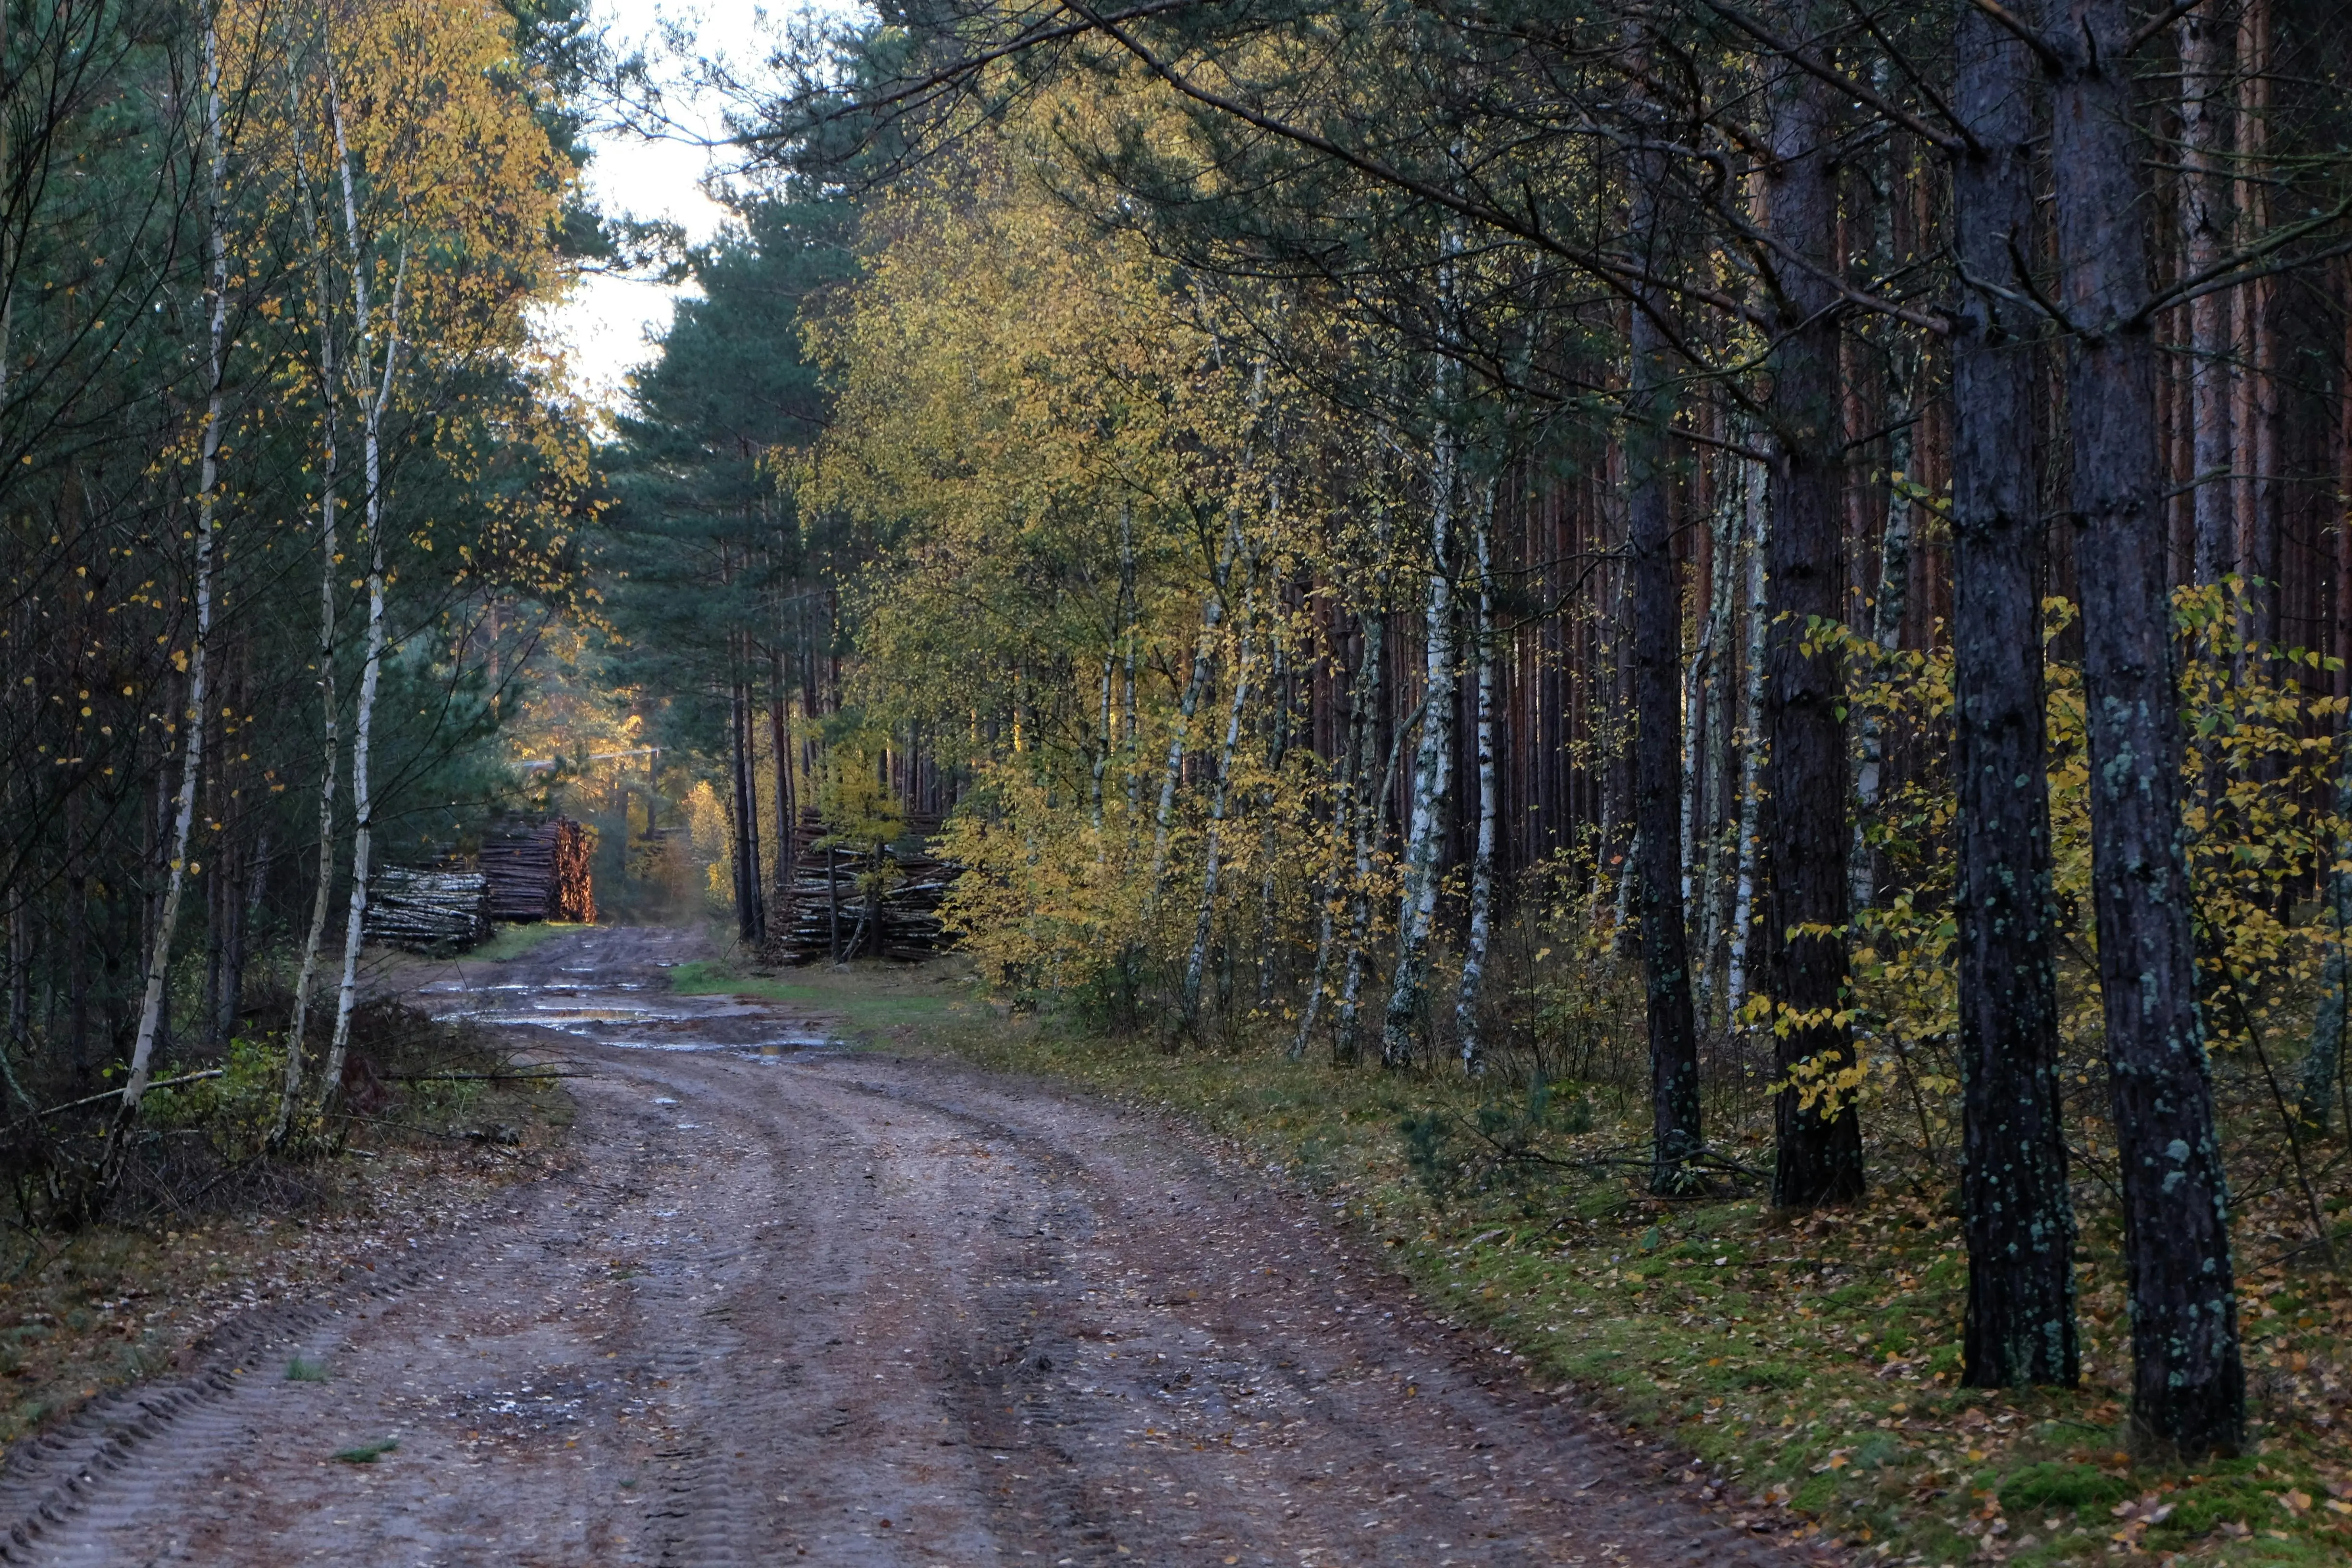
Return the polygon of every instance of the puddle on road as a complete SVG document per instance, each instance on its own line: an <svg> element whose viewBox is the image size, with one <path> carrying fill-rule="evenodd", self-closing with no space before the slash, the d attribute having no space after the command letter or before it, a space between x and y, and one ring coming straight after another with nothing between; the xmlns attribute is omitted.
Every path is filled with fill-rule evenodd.
<svg viewBox="0 0 2352 1568"><path fill-rule="evenodd" d="M598 967L568 964L562 967L562 981L545 984L461 976L423 986L419 995L438 1016L496 1027L528 1028L614 1047L671 1052L728 1051L774 1063L786 1056L839 1045L827 1019L793 1016L775 1006L725 994L687 996L648 992L646 981L615 979L600 984L573 978L604 972Z"/></svg>

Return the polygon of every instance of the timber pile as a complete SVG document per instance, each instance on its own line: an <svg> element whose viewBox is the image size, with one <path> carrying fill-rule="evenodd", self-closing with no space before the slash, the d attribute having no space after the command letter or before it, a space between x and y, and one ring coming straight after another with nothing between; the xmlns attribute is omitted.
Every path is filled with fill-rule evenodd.
<svg viewBox="0 0 2352 1568"><path fill-rule="evenodd" d="M778 961L791 965L827 962L837 951L842 958L872 956L919 963L950 945L938 910L962 868L919 852L882 851L896 872L881 900L877 922L861 879L876 868L874 855L844 850L828 851L802 846L795 858L788 909L772 910L771 942Z"/></svg>
<svg viewBox="0 0 2352 1568"><path fill-rule="evenodd" d="M488 939L490 931L491 895L489 880L480 872L384 868L373 879L364 919L366 938L416 952L469 948Z"/></svg>
<svg viewBox="0 0 2352 1568"><path fill-rule="evenodd" d="M560 817L541 823L520 823L484 832L478 866L488 881L491 917L502 922L559 921L592 923L595 917L589 839L585 829L576 821Z"/></svg>

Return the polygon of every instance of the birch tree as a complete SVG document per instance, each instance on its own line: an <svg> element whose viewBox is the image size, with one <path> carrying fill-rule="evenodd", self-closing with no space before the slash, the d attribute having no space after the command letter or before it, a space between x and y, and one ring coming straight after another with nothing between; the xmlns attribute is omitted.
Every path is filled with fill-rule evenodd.
<svg viewBox="0 0 2352 1568"><path fill-rule="evenodd" d="M194 637L187 657L186 700L183 708L180 772L166 860L166 884L153 933L137 1031L100 1173L101 1195L119 1176L123 1140L136 1118L148 1084L158 1032L163 1023L174 934L190 865L192 831L203 769L210 694L207 685L214 619L213 597L228 332L227 149L224 132L222 60L216 15L207 13L202 35L201 68L206 276L206 403L200 428L194 574Z"/></svg>

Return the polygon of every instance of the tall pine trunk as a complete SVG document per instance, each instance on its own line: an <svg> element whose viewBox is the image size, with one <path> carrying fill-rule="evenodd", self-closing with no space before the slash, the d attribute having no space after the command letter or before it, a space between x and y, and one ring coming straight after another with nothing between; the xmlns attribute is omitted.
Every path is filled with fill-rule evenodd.
<svg viewBox="0 0 2352 1568"><path fill-rule="evenodd" d="M776 800L776 837L773 864L772 926L788 932L794 921L793 893L796 823L796 804L792 761L792 738L782 649L779 646L769 648L769 718Z"/></svg>
<svg viewBox="0 0 2352 1568"><path fill-rule="evenodd" d="M1635 868L1653 1095L1654 1130L1650 1186L1656 1193L1680 1192L1691 1178L1686 1163L1702 1147L1696 1024L1691 999L1687 933L1681 889L1683 854L1681 692L1682 616L1673 547L1668 437L1675 413L1669 338L1660 315L1671 307L1664 289L1644 285L1633 301L1629 336L1630 385L1625 426L1634 689ZM1664 152L1646 146L1633 159L1632 242L1647 268L1665 270L1669 240L1663 210L1666 162Z"/></svg>
<svg viewBox="0 0 2352 1568"><path fill-rule="evenodd" d="M1768 554L1772 620L1767 649L1767 864L1772 906L1765 934L1775 1014L1776 1067L1783 1084L1776 1097L1775 1206L1801 1208L1858 1198L1864 1185L1860 1123L1850 1078L1855 1061L1849 1029L1839 1019L1847 1005L1846 760L1840 660L1828 647L1808 647L1808 624L1843 618L1841 509L1843 432L1838 396L1837 176L1832 159L1838 132L1836 91L1793 64L1779 64L1766 87L1771 162L1766 178L1769 224L1778 244L1795 258L1780 265L1780 319L1769 361L1771 416L1779 441ZM1811 36L1811 10L1793 5L1799 36Z"/></svg>
<svg viewBox="0 0 2352 1568"><path fill-rule="evenodd" d="M1959 297L1951 340L1955 450L1952 507L1954 714L1959 866L1956 898L1960 1056L1964 1088L1962 1213L1970 1268L1964 1323L1964 1383L1981 1387L2076 1383L2079 1366L2074 1298L2073 1221L2056 1056L2058 1040L2039 606L2042 543L2034 468L2034 322L2013 302L2014 257L2035 255L2030 53L2005 28L1971 8L1957 14L1954 107L1975 143L1958 154L1952 178L1956 237L1964 277L1981 284Z"/></svg>
<svg viewBox="0 0 2352 1568"><path fill-rule="evenodd" d="M2126 46L2134 27L2126 0L2044 0L2041 53L2053 85L2051 161L2060 303L2069 323L2066 382L2073 469L2069 508L2082 590L2094 882L2100 977L2124 1212L2135 1364L2132 1419L2136 1437L2148 1451L2192 1459L2242 1445L2244 1388L2223 1176L2199 1000L2179 792L2183 756L2158 498L2155 352L2147 307L2147 260L2142 216L2153 202Z"/></svg>
<svg viewBox="0 0 2352 1568"><path fill-rule="evenodd" d="M2339 1091L2347 1016L2347 995L2352 995L2352 842L2338 841L2333 847L2333 861L2321 876L2323 921L2327 931L2327 944L2322 964L2321 989L2298 1088L2297 1112L2324 1134L2328 1126L2334 1100ZM2338 825L2352 822L2352 742L2339 736L2340 756L2334 804Z"/></svg>
<svg viewBox="0 0 2352 1568"><path fill-rule="evenodd" d="M2182 270L2191 277L2212 267L2224 252L2229 220L2223 171L2228 151L2222 115L2229 72L2220 13L2210 5L2189 13L2179 24L2180 221ZM2225 293L2208 292L2189 303L2189 374L2192 457L2193 581L2201 586L2218 583L2235 565L2231 467L2230 302Z"/></svg>

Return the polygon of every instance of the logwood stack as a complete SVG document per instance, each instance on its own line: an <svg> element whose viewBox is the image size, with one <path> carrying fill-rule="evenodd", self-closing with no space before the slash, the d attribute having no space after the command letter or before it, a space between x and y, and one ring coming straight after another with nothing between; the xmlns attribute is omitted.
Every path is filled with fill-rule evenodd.
<svg viewBox="0 0 2352 1568"><path fill-rule="evenodd" d="M586 829L572 819L559 817L541 822L513 822L484 831L478 864L489 884L491 918L505 922L555 921L592 923L595 915L591 863L592 851Z"/></svg>
<svg viewBox="0 0 2352 1568"><path fill-rule="evenodd" d="M373 877L363 926L368 939L418 952L469 948L487 939L491 928L491 892L488 879L481 872L416 869L394 867L383 868Z"/></svg>
<svg viewBox="0 0 2352 1568"><path fill-rule="evenodd" d="M919 963L950 945L937 910L962 868L916 850L882 850L896 871L880 902L877 921L862 881L877 866L874 852L835 848L831 854L810 842L823 831L807 832L807 823L797 837L788 920L772 907L771 947L777 962L796 964L826 962L837 952L842 958L873 956Z"/></svg>

